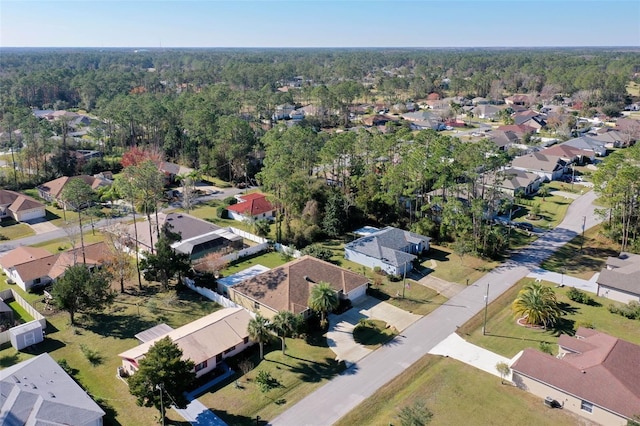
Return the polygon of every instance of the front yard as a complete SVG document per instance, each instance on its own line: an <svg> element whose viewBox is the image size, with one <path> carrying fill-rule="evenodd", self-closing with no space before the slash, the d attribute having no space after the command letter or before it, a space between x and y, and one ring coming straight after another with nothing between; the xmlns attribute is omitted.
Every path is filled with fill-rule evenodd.
<svg viewBox="0 0 640 426"><path fill-rule="evenodd" d="M566 296L570 287L558 288L553 283L543 282L555 291L558 302L562 303L565 313L554 329L546 330L524 327L517 324L511 310L511 305L517 296L518 291L525 285L532 282L533 278L524 278L489 305L486 329L487 335L482 334L483 319L484 313L480 312L458 329L457 333L467 341L509 358L513 357L522 349L529 347L538 349L541 342L548 342L556 352L558 339L560 333L573 334L578 327L588 324L597 330L629 341L640 345L639 320L632 320L609 312L607 307L613 301L590 294L597 304L593 306L580 304L571 300Z"/></svg>
<svg viewBox="0 0 640 426"><path fill-rule="evenodd" d="M0 240L14 240L34 235L35 233L29 226L23 223L19 223L12 219L7 219L3 220L0 220Z"/></svg>
<svg viewBox="0 0 640 426"><path fill-rule="evenodd" d="M400 425L398 414L401 409L412 405L417 401L421 401L434 413L430 425L490 425L495 424L516 425L537 425L550 424L568 426L578 424L577 417L561 410L546 409L540 399L513 386L501 385L500 379L470 366L450 358L427 355L408 368L400 375L384 386L335 424L337 426L365 425Z"/></svg>

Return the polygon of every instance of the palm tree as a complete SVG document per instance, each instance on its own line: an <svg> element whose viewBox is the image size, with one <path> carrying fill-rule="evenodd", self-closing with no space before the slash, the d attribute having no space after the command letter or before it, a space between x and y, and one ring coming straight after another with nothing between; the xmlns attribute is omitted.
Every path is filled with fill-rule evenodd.
<svg viewBox="0 0 640 426"><path fill-rule="evenodd" d="M517 297L512 304L512 310L515 315L524 319L527 324L534 325L541 325L547 327L556 323L561 314L561 310L556 299L555 293L551 287L546 286L536 283L530 283L520 290Z"/></svg>
<svg viewBox="0 0 640 426"><path fill-rule="evenodd" d="M323 328L326 324L326 314L338 307L339 304L338 295L328 282L320 281L317 285L312 288L308 303L309 307L314 311L320 313L321 317L321 325Z"/></svg>
<svg viewBox="0 0 640 426"><path fill-rule="evenodd" d="M285 341L286 337L294 337L299 331L302 322L302 318L298 315L296 315L289 311L279 311L272 319L270 328L281 338L282 344L282 351L285 355L286 343Z"/></svg>
<svg viewBox="0 0 640 426"><path fill-rule="evenodd" d="M248 324L248 328L247 329L250 339L259 343L260 351L260 357L261 361L264 357L263 350L263 344L267 342L271 339L271 333L269 327L269 321L261 315L257 314L255 318L251 319Z"/></svg>

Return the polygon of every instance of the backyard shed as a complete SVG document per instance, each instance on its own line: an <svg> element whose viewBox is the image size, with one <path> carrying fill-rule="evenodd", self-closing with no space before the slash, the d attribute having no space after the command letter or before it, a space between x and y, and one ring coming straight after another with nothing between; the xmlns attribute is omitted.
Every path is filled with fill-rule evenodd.
<svg viewBox="0 0 640 426"><path fill-rule="evenodd" d="M42 342L44 339L42 326L39 321L31 321L31 322L9 329L11 344L17 350L21 350L32 345Z"/></svg>

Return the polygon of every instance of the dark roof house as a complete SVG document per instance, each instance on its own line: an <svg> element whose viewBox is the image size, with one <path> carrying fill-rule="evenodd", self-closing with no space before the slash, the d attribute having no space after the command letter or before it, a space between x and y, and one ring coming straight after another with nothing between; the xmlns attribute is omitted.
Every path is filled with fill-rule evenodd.
<svg viewBox="0 0 640 426"><path fill-rule="evenodd" d="M598 295L604 297L626 303L632 301L636 301L640 302L640 255L623 252L617 257L609 257L606 262L606 268L602 269L596 281L598 285Z"/></svg>

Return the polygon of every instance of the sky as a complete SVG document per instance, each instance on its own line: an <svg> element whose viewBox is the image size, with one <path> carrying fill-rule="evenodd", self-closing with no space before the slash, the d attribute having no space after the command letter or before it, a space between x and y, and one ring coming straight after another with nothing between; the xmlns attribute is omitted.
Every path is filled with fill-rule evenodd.
<svg viewBox="0 0 640 426"><path fill-rule="evenodd" d="M0 47L129 47L133 48L208 47L531 47L564 46L640 46L640 0L466 0L431 1L347 0L332 1L316 0L260 0L256 1L196 0L81 0L69 1L47 0L0 0Z"/></svg>

